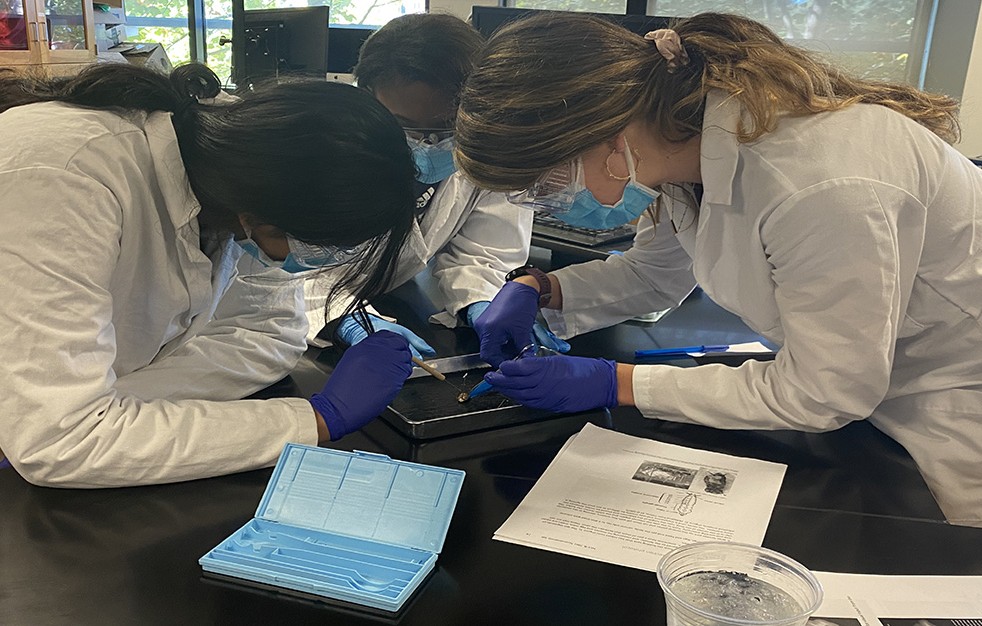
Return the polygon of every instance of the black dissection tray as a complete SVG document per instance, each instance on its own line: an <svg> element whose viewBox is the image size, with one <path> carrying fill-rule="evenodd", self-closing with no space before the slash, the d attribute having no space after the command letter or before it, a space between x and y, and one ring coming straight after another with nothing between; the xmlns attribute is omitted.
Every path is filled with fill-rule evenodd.
<svg viewBox="0 0 982 626"><path fill-rule="evenodd" d="M397 430L411 439L425 440L562 416L555 413L522 407L504 396L494 392L472 399L465 403L459 403L457 399L459 393L468 391L480 381L489 368L479 368L459 372L445 373L446 381L440 381L430 376L412 378L407 381L397 397L382 415L383 419Z"/></svg>

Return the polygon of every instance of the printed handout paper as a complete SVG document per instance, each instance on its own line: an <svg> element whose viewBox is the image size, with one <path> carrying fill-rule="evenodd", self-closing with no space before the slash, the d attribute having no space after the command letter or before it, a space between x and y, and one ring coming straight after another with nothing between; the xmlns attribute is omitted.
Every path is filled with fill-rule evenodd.
<svg viewBox="0 0 982 626"><path fill-rule="evenodd" d="M721 540L761 545L786 468L780 464L683 447L626 435L587 424L558 454L524 500L494 535L495 539L646 570L654 571L661 556L678 546L697 541Z"/></svg>

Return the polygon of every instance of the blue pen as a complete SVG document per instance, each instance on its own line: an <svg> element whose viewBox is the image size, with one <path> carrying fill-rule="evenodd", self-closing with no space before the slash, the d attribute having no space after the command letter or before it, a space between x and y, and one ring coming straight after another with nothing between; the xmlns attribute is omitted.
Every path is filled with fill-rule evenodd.
<svg viewBox="0 0 982 626"><path fill-rule="evenodd" d="M458 397L458 402L462 403L485 394L492 390L492 385L483 379L477 384L467 393L461 393ZM525 355L527 351L535 348L534 344L530 344L526 346L514 357L510 360L517 360Z"/></svg>
<svg viewBox="0 0 982 626"><path fill-rule="evenodd" d="M677 357L687 357L691 353L724 352L729 349L730 345L695 345L675 348L644 350L639 350L635 352L635 359L669 359Z"/></svg>

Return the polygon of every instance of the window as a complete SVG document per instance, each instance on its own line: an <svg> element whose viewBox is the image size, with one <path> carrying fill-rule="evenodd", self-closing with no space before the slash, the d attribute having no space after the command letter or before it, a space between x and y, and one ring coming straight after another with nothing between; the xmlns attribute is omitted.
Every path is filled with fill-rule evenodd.
<svg viewBox="0 0 982 626"><path fill-rule="evenodd" d="M190 60L190 33L188 25L188 4L186 0L138 0L125 2L127 40L131 41L160 43L166 52L171 63L175 65Z"/></svg>
<svg viewBox="0 0 982 626"><path fill-rule="evenodd" d="M928 23L932 20L933 1L910 0L647 0L646 14L684 17L707 11L735 13L761 21L791 43L814 51L829 61L867 78L911 83L921 87L923 81L921 65ZM510 0L509 6L533 8L625 13L626 1L613 0Z"/></svg>
<svg viewBox="0 0 982 626"><path fill-rule="evenodd" d="M529 8L555 10L621 14L625 13L625 0L515 0L506 3L506 5L521 8ZM655 15L649 11L648 15Z"/></svg>
<svg viewBox="0 0 982 626"><path fill-rule="evenodd" d="M204 58L195 59L207 63L224 82L231 76L232 0L126 0L128 39L135 41L157 42L163 44L172 63L176 65L193 60L188 19L190 3L203 3L205 41L203 46ZM426 0L338 0L331 2L316 0L245 0L245 10L330 4L330 22L341 24L365 24L379 26L402 14L424 12L427 7Z"/></svg>

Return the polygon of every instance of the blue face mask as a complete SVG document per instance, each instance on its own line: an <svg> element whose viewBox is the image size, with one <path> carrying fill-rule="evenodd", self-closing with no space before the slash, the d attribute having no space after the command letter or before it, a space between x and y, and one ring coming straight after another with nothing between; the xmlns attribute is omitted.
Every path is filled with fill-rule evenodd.
<svg viewBox="0 0 982 626"><path fill-rule="evenodd" d="M248 254L256 259L264 266L268 268L279 268L290 273L298 273L320 268L337 266L352 261L359 253L358 248L350 248L318 246L301 242L288 235L287 240L291 252L281 261L274 260L250 237L235 242Z"/></svg>
<svg viewBox="0 0 982 626"><path fill-rule="evenodd" d="M408 140L412 150L412 155L418 170L417 180L422 183L433 184L443 181L455 173L456 169L453 159L453 138L449 137L435 144L431 144L410 139Z"/></svg>
<svg viewBox="0 0 982 626"><path fill-rule="evenodd" d="M577 192L568 211L554 213L557 218L573 226L597 230L605 230L625 224L639 217L658 197L660 193L637 182L633 158L628 147L625 152L628 168L629 178L621 199L613 205L604 205L595 198L590 190L584 187ZM578 176L582 181L582 172Z"/></svg>
<svg viewBox="0 0 982 626"><path fill-rule="evenodd" d="M250 238L242 240L237 240L236 243L248 254L256 259L259 263L268 268L279 268L290 273L297 273L310 270L313 268L301 266L292 258L292 254L288 254L284 260L280 261L275 260L268 256L256 242Z"/></svg>

